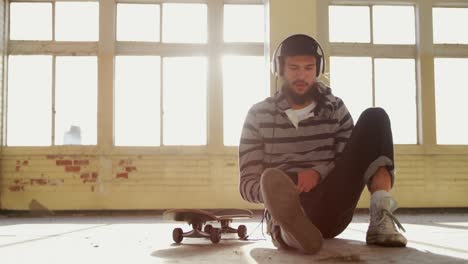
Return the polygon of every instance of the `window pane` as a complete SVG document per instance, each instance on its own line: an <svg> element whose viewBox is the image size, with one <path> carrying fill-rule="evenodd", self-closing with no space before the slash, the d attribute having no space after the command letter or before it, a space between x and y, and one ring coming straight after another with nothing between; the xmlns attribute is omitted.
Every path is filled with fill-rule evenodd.
<svg viewBox="0 0 468 264"><path fill-rule="evenodd" d="M466 29L466 25L468 25L468 8L433 8L434 43L461 44L468 44L468 32Z"/></svg>
<svg viewBox="0 0 468 264"><path fill-rule="evenodd" d="M164 110L163 123L163 140L165 145L205 145L207 141L207 135L206 131L207 125L206 113L207 93L207 65L206 58L202 57L178 57L174 58L164 58L163 63L163 106Z"/></svg>
<svg viewBox="0 0 468 264"><path fill-rule="evenodd" d="M224 5L224 41L229 42L264 42L265 33L264 6L262 5Z"/></svg>
<svg viewBox="0 0 468 264"><path fill-rule="evenodd" d="M117 4L117 41L141 41L156 42L160 40L160 6L151 4Z"/></svg>
<svg viewBox="0 0 468 264"><path fill-rule="evenodd" d="M115 79L115 144L118 146L160 146L160 56L116 56Z"/></svg>
<svg viewBox="0 0 468 264"><path fill-rule="evenodd" d="M169 43L207 43L207 6L204 4L163 4L163 41Z"/></svg>
<svg viewBox="0 0 468 264"><path fill-rule="evenodd" d="M413 6L373 6L373 42L379 44L415 44L415 13Z"/></svg>
<svg viewBox="0 0 468 264"><path fill-rule="evenodd" d="M417 144L417 129L416 106L416 94L415 59L375 59L375 92L376 106L384 108L390 117L394 142L396 144Z"/></svg>
<svg viewBox="0 0 468 264"><path fill-rule="evenodd" d="M97 139L97 58L93 56L85 56L81 57L75 56L60 56L56 58L56 71L55 106L56 111L55 120L55 145L96 145Z"/></svg>
<svg viewBox="0 0 468 264"><path fill-rule="evenodd" d="M7 145L12 146L47 146L51 145L52 114L51 110L52 106L52 56L9 56L8 78L7 141Z"/></svg>
<svg viewBox="0 0 468 264"><path fill-rule="evenodd" d="M370 42L370 14L369 7L365 6L329 6L329 22L330 42L345 42L368 43Z"/></svg>
<svg viewBox="0 0 468 264"><path fill-rule="evenodd" d="M10 6L10 39L15 40L52 40L52 5L49 3L12 3Z"/></svg>
<svg viewBox="0 0 468 264"><path fill-rule="evenodd" d="M55 26L55 39L59 41L97 41L99 38L99 4L96 2L56 2L55 19L56 17Z"/></svg>
<svg viewBox="0 0 468 264"><path fill-rule="evenodd" d="M223 56L223 79L224 131L224 144L232 146L239 144L240 136L243 125L247 112L252 105L266 98L269 94L269 89L266 84L265 59L261 56Z"/></svg>
<svg viewBox="0 0 468 264"><path fill-rule="evenodd" d="M465 119L468 114L468 110L466 102L466 98L468 98L468 75L465 73L468 68L468 59L464 58L436 58L435 61L436 117L437 139L437 144L459 144L468 145L468 124Z"/></svg>
<svg viewBox="0 0 468 264"><path fill-rule="evenodd" d="M342 98L345 104L350 112L355 123L357 122L358 118L365 109L372 106L372 63L370 57L330 57L330 73L332 93L336 96Z"/></svg>

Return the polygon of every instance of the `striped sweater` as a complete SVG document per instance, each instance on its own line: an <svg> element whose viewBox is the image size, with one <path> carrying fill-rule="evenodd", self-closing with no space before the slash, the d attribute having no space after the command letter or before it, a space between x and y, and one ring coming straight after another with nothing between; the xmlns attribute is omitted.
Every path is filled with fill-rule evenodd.
<svg viewBox="0 0 468 264"><path fill-rule="evenodd" d="M286 115L285 111L291 108L284 94L280 92L251 107L247 115L242 131L239 149L240 179L240 192L243 199L253 203L264 203L260 191L260 177L265 168L276 168L288 173L298 172L302 170L311 168L319 172L323 181L334 167L334 162L342 152L354 126L352 118L342 100L331 93L331 89L322 83L315 83L319 93L317 105L312 111L314 115L300 122L297 129Z"/></svg>

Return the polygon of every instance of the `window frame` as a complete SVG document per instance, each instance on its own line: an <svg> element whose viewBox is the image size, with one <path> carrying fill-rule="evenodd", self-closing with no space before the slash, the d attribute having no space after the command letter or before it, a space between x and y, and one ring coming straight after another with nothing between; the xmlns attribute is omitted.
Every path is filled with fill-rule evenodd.
<svg viewBox="0 0 468 264"><path fill-rule="evenodd" d="M224 146L223 139L223 117L222 58L223 54L265 56L265 43L228 43L223 40L223 12L225 4L254 5L266 6L263 0L166 0L124 0L108 1L86 0L99 3L99 38L97 42L71 41L37 41L7 40L7 55L45 54L54 56L67 55L97 56L98 64L98 132L97 145L89 146L68 146L26 147L6 146L6 111L4 111L4 140L3 138L4 153L8 154L23 153L26 148L32 154L49 154L59 152L65 154L78 152L85 154L105 153L118 155L161 154L232 154L237 153L237 147ZM114 97L114 70L115 56L156 55L161 57L161 67L165 57L200 56L206 56L208 68L207 77L207 144L202 146L163 146L163 127L162 110L160 119L161 125L161 145L144 147L136 146L114 146L114 101L104 99ZM207 43L200 44L178 43L162 43L162 23L159 24L160 30L160 42L126 41L117 41L116 35L117 25L117 4L161 4L161 21L163 12L162 3L198 3L207 5ZM12 0L8 3L23 2L41 2L54 3L59 1L53 0ZM53 31L55 27L54 4L53 5ZM83 2L83 0L60 0L60 1ZM163 106L163 98L161 89L161 111ZM6 110L7 103L5 98L4 110ZM7 14L9 14L9 5L7 5ZM163 80L161 73L161 88ZM8 89L4 89L5 96ZM54 38L55 32L51 32Z"/></svg>

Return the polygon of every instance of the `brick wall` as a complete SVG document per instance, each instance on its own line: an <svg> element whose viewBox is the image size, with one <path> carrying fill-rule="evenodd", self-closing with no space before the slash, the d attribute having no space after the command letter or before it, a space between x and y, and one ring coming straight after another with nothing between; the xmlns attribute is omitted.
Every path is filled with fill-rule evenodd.
<svg viewBox="0 0 468 264"><path fill-rule="evenodd" d="M241 200L238 193L238 159L232 155L207 156L203 155L131 155L127 156L117 155L108 156L98 155L7 155L1 160L2 176L0 183L1 197L4 209L28 210L34 200L52 210L109 209L161 209L179 207L210 208L233 207L256 207ZM400 155L396 157L397 177L394 193L402 207L453 207L468 206L468 157L464 155L447 155L433 156L411 155ZM365 191L359 206L368 207L368 196Z"/></svg>

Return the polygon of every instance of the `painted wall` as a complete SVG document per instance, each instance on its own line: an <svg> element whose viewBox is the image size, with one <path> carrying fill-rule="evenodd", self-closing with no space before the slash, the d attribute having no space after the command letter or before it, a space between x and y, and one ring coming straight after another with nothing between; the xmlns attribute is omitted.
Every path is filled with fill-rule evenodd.
<svg viewBox="0 0 468 264"><path fill-rule="evenodd" d="M3 143L2 145L3 139L3 133L2 133L4 129L3 118L4 113L3 109L4 103L4 85L5 67L4 63L6 56L6 26L5 28L6 22L6 15L5 17L6 9L6 4L4 0L1 0L0 3L0 88L1 86L0 93L0 121L1 119L0 126L0 151L2 154ZM0 184L0 208L2 208L2 202L1 197L4 192L1 183ZM0 163L0 183L3 176L1 164ZM0 159L2 155L0 154Z"/></svg>
<svg viewBox="0 0 468 264"><path fill-rule="evenodd" d="M159 209L179 207L208 208L237 207L259 208L261 207L242 201L238 193L238 165L236 149L213 150L209 147L198 149L173 148L169 150L151 150L139 148L111 148L106 140L103 145L95 147L72 148L68 147L40 148L4 148L1 155L0 196L1 209L26 210L39 204L53 210L106 209ZM441 147L430 145L420 146L396 146L396 156L397 176L394 194L402 207L468 207L468 151L463 147ZM266 2L270 25L270 30L267 42L267 49L270 54L279 42L288 35L298 32L314 35L317 31L316 9L316 1L308 0L271 0ZM104 59L101 70L106 77L112 69L112 63L104 46L100 59ZM100 79L100 85L106 86L104 94L109 93L112 83ZM368 195L364 194L360 202L359 207L368 207ZM99 101L105 104L104 111L112 110L112 105L107 101ZM108 132L112 123L101 119Z"/></svg>

